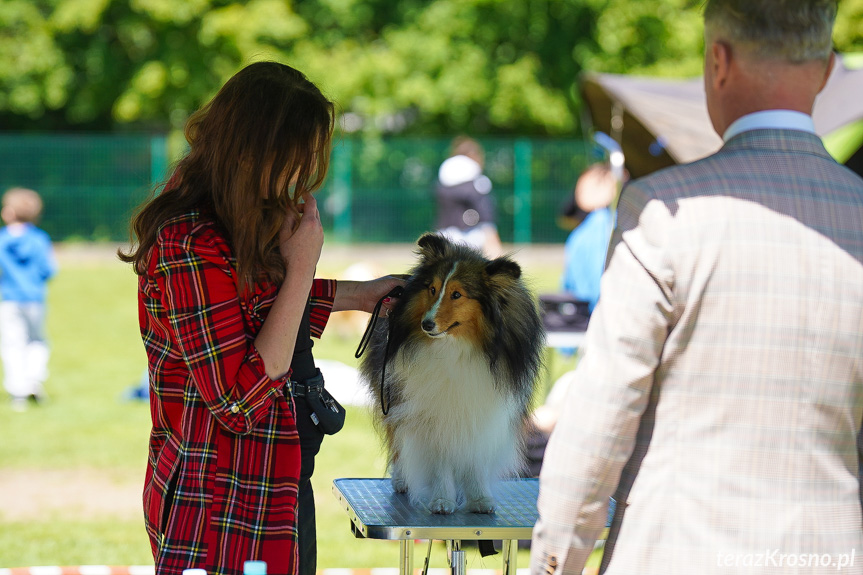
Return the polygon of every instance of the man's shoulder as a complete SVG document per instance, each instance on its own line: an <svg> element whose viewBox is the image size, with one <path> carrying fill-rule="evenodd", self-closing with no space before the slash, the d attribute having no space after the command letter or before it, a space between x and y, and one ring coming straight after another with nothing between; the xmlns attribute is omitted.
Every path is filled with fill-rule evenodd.
<svg viewBox="0 0 863 575"><path fill-rule="evenodd" d="M633 180L626 187L630 189L630 193L636 189L640 190L651 196L666 196L680 194L682 190L702 188L722 176L716 166L718 153L693 162L666 167L639 178Z"/></svg>
<svg viewBox="0 0 863 575"><path fill-rule="evenodd" d="M790 130L759 130L738 135L713 154L692 162L665 168L634 181L637 186L659 195L676 194L690 190L694 193L707 190L714 186L725 188L745 187L755 181L772 182L777 186L782 186L786 182L799 178L820 179L827 185L837 184L846 187L863 189L863 178L845 166L838 163L829 155L818 137L814 135Z"/></svg>

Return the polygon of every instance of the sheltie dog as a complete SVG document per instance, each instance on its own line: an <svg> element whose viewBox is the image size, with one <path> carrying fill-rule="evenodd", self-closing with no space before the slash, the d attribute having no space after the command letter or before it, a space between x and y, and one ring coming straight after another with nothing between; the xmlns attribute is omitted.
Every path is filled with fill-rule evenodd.
<svg viewBox="0 0 863 575"><path fill-rule="evenodd" d="M361 375L382 406L377 422L388 450L388 465L394 490L409 495L412 502L440 515L452 513L463 504L470 512L493 513L495 506L493 490L496 480L513 475L524 466L522 435L540 366L545 334L535 300L523 282L519 265L507 256L489 261L473 248L451 242L438 234L425 234L417 241L419 262L411 271L402 293L386 320L379 321L361 365Z"/></svg>

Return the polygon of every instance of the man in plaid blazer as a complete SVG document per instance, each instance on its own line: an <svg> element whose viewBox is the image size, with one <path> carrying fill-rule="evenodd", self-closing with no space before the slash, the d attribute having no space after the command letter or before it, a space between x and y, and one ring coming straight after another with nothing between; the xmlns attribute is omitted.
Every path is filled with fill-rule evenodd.
<svg viewBox="0 0 863 575"><path fill-rule="evenodd" d="M631 183L623 191L598 305L589 326L586 349L546 453L540 479L539 514L532 546L531 574L579 574L605 524L609 495L618 501L601 568L608 574L863 573L863 538L856 443L863 415L863 180L831 159L813 129L810 110L832 67L831 34L837 3L823 0L707 0L705 10L705 84L711 121L726 142L717 154L688 165L673 167Z"/></svg>

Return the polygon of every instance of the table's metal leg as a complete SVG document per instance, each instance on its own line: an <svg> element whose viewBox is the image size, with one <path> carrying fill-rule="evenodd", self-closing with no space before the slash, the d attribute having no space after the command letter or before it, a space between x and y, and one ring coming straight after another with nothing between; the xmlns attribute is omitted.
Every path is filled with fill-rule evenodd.
<svg viewBox="0 0 863 575"><path fill-rule="evenodd" d="M461 540L452 540L452 548L450 562L451 571L452 575L466 575L466 562L465 551L461 550Z"/></svg>
<svg viewBox="0 0 863 575"><path fill-rule="evenodd" d="M400 556L399 571L400 575L413 575L413 551L414 543L413 539L402 539L400 542Z"/></svg>
<svg viewBox="0 0 863 575"><path fill-rule="evenodd" d="M517 569L517 560L518 540L503 540L502 544L503 566L502 575L516 575Z"/></svg>

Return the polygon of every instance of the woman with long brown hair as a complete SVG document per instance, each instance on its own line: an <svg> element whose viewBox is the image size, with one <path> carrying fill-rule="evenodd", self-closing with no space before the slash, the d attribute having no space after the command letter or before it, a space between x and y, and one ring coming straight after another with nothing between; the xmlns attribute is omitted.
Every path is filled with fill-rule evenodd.
<svg viewBox="0 0 863 575"><path fill-rule="evenodd" d="M240 574L245 560L266 560L269 574L297 574L297 503L299 482L312 474L309 468L301 479L301 440L313 459L322 437L305 438L297 423L309 417L308 407L285 384L316 376L308 334L320 336L331 311L355 309L368 311L400 281L390 276L364 283L313 279L323 243L323 230L313 193L322 184L327 172L334 118L333 105L297 70L272 61L248 65L229 80L209 103L190 117L185 132L190 148L163 189L143 206L131 225L137 243L120 258L132 264L139 277L139 312L141 331L148 358L152 422L144 496L145 521L159 575L180 574L184 568L201 567L211 574ZM314 511L311 507L311 538L314 543Z"/></svg>

